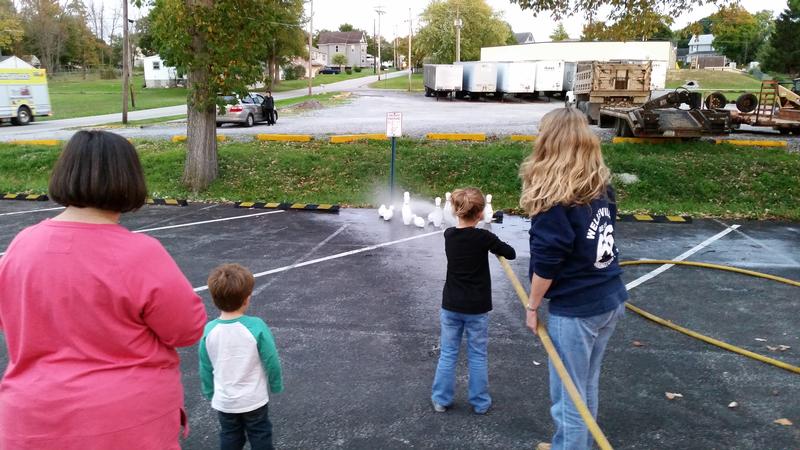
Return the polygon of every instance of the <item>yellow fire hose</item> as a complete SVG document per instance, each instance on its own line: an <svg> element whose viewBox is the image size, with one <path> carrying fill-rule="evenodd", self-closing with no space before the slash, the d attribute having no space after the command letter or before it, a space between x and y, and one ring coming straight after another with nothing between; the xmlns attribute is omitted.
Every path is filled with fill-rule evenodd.
<svg viewBox="0 0 800 450"><path fill-rule="evenodd" d="M538 335L553 365L575 406L601 450L612 449L610 444L592 416L568 373L551 340L542 321L539 321L537 328ZM628 309L654 322L713 345L792 372L800 374L800 367L795 366L727 343L701 334L680 326L643 310L633 305L626 303ZM800 282L781 277L729 266L708 263L684 261L660 260L622 261L620 266L645 265L660 265L667 264L688 266L712 269L732 272L775 281L798 287L800 287ZM513 286L523 306L527 305L528 295L507 260L502 257L497 257Z"/></svg>
<svg viewBox="0 0 800 450"><path fill-rule="evenodd" d="M585 404L578 390L567 371L550 338L543 323L539 321L537 328L538 335L553 365L575 406L601 450L611 450L612 447ZM528 300L528 295L524 288L516 276L507 260L503 257L497 256L500 262L519 297L524 307Z"/></svg>
<svg viewBox="0 0 800 450"><path fill-rule="evenodd" d="M792 365L776 359L753 352L704 335L677 325L672 322L645 311L627 302L626 307L630 310L649 320L710 344L789 371L800 374L800 367ZM794 286L800 287L800 282L789 279L767 274L729 266L698 262L662 260L621 261L620 266L645 265L657 265L670 264L705 268L732 272L775 281Z"/></svg>

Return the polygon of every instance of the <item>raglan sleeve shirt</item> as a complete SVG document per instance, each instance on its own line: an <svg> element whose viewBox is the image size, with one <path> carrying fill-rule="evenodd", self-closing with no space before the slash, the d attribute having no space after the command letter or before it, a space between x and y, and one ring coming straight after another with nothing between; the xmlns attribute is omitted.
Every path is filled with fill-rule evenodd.
<svg viewBox="0 0 800 450"><path fill-rule="evenodd" d="M268 326L261 320L260 325L257 329L257 343L260 357L265 370L267 374L269 386L272 393L279 393L283 391L282 371L277 350L273 336Z"/></svg>

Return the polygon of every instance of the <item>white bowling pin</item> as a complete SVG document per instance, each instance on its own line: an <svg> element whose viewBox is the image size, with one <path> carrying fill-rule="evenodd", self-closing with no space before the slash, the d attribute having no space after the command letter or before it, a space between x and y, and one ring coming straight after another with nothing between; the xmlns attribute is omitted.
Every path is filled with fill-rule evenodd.
<svg viewBox="0 0 800 450"><path fill-rule="evenodd" d="M451 226L455 226L458 222L456 217L455 217L451 200L451 193L446 191L445 204L443 210L443 219L446 224Z"/></svg>
<svg viewBox="0 0 800 450"><path fill-rule="evenodd" d="M485 205L483 213L484 217L483 222L488 223L492 223L494 211L492 205L492 195L487 193L486 198Z"/></svg>
<svg viewBox="0 0 800 450"><path fill-rule="evenodd" d="M394 212L394 205L390 205L383 216L383 218L385 221L389 221L393 218Z"/></svg>
<svg viewBox="0 0 800 450"><path fill-rule="evenodd" d="M429 215L429 221L433 223L434 227L441 227L443 220L443 213L441 205L441 198L436 196L435 201L435 208Z"/></svg>
<svg viewBox="0 0 800 450"><path fill-rule="evenodd" d="M420 228L424 228L426 224L424 218L419 216L413 215L413 221L414 225Z"/></svg>
<svg viewBox="0 0 800 450"><path fill-rule="evenodd" d="M380 217L383 217L388 209L387 208L384 204L381 204L378 210L378 213Z"/></svg>
<svg viewBox="0 0 800 450"><path fill-rule="evenodd" d="M414 216L411 209L410 202L410 193L405 191L404 196L404 202L401 211L402 218L404 225L411 225Z"/></svg>

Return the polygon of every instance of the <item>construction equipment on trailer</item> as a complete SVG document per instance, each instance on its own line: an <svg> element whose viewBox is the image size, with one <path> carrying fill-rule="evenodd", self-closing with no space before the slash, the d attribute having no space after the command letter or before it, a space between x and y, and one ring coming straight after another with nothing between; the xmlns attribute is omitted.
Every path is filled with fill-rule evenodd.
<svg viewBox="0 0 800 450"><path fill-rule="evenodd" d="M611 107L605 106L600 109L600 126L604 128L616 127L616 135L623 137L671 137L696 138L705 135L717 135L731 133L731 111L702 109L702 94L683 89L679 89L651 100L638 107ZM684 105L689 109L683 109Z"/></svg>
<svg viewBox="0 0 800 450"><path fill-rule="evenodd" d="M606 106L623 107L631 107L643 104L648 101L651 91L652 61L638 63L624 62L607 62L593 61L578 63L574 86L575 101L577 108L584 112L592 123L597 122L600 118L600 108Z"/></svg>
<svg viewBox="0 0 800 450"><path fill-rule="evenodd" d="M800 95L782 86L775 80L763 80L757 96L751 93L744 94L737 99L737 111L731 111L731 119L736 128L743 124L758 127L769 127L778 131L782 134L795 134L800 135ZM799 80L795 80L796 85Z"/></svg>

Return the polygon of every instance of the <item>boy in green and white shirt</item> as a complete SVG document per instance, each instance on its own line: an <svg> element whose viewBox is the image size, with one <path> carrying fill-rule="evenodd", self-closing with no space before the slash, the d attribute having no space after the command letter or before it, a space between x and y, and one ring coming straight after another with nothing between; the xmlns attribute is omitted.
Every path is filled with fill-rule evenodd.
<svg viewBox="0 0 800 450"><path fill-rule="evenodd" d="M254 277L249 270L238 264L225 264L214 269L209 276L208 284L214 303L221 311L220 317L207 324L199 348L201 385L204 396L211 400L211 407L218 411L220 424L220 448L224 450L232 449L241 450L248 439L253 450L272 450L272 426L268 416L269 391L276 393L282 392L283 388L280 362L272 334L265 322L259 318L245 315L254 285Z"/></svg>

